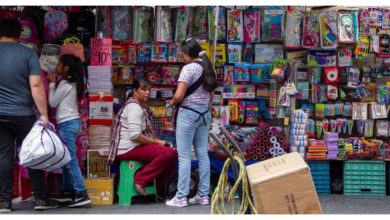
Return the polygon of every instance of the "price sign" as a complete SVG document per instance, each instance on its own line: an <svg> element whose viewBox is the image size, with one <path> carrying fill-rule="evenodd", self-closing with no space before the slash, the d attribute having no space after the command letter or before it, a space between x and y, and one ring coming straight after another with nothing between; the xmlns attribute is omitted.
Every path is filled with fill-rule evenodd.
<svg viewBox="0 0 390 220"><path fill-rule="evenodd" d="M91 65L94 66L111 66L112 64L112 39L108 38L92 38L91 41Z"/></svg>

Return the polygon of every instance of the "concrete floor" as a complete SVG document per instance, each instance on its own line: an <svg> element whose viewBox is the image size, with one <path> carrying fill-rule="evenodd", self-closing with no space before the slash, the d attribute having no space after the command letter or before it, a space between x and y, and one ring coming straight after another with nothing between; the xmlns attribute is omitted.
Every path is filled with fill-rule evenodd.
<svg viewBox="0 0 390 220"><path fill-rule="evenodd" d="M210 206L190 205L189 207L181 208L169 207L162 203L139 202L131 206L120 206L116 204L112 206L93 206L82 208L73 208L61 207L57 209L42 211L33 211L33 204L30 200L29 202L14 204L12 214L210 214ZM390 214L390 196L347 196L334 194L330 196L319 196L321 204L324 214ZM228 207L226 212L231 213L230 207Z"/></svg>

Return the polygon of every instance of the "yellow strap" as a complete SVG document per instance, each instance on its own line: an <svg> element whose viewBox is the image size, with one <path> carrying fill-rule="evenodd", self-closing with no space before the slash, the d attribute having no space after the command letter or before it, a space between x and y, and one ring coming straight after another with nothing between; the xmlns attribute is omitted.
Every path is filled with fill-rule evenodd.
<svg viewBox="0 0 390 220"><path fill-rule="evenodd" d="M64 41L63 45L70 43L80 44L80 40L78 38L74 37L68 37L70 38L66 38Z"/></svg>

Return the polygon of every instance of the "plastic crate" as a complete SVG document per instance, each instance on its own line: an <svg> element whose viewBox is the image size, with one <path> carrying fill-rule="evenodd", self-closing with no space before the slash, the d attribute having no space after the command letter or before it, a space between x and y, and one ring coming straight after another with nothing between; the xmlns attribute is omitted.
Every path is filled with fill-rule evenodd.
<svg viewBox="0 0 390 220"><path fill-rule="evenodd" d="M367 161L356 160L352 161L346 161L344 165L344 195L362 195L385 196L386 194L386 169L384 161Z"/></svg>
<svg viewBox="0 0 390 220"><path fill-rule="evenodd" d="M329 171L329 161L308 161L308 165L310 168L310 170L315 171Z"/></svg>

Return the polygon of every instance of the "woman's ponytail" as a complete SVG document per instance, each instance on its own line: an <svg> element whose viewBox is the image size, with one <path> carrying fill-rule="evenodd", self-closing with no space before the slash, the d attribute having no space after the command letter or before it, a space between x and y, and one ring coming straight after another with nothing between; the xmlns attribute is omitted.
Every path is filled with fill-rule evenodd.
<svg viewBox="0 0 390 220"><path fill-rule="evenodd" d="M203 71L204 81L203 85L204 89L210 92L214 91L218 86L215 69L213 67L211 62L207 56L204 50L199 53L199 57L201 57L203 66Z"/></svg>

